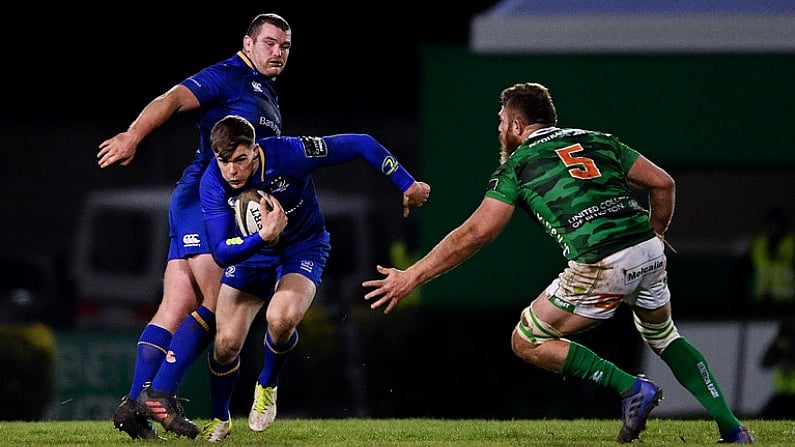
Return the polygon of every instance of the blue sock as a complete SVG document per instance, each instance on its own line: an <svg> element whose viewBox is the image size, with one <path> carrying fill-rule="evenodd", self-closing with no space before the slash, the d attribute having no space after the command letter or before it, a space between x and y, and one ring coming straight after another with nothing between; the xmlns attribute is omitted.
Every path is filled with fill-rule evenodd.
<svg viewBox="0 0 795 447"><path fill-rule="evenodd" d="M265 348L264 363L257 382L264 387L275 387L278 383L279 376L284 365L298 342L298 332L296 328L293 332L288 341L280 345L275 345L267 331L264 344Z"/></svg>
<svg viewBox="0 0 795 447"><path fill-rule="evenodd" d="M240 356L238 356L230 363L226 365L222 365L215 361L211 351L208 356L208 367L210 375L211 389L211 418L217 418L221 420L229 420L230 416L230 404L234 388L240 376Z"/></svg>
<svg viewBox="0 0 795 447"><path fill-rule="evenodd" d="M161 392L172 394L176 393L185 375L192 364L204 351L211 342L215 332L215 315L208 308L201 306L184 320L175 333L171 341L168 354L152 381L152 389Z"/></svg>
<svg viewBox="0 0 795 447"><path fill-rule="evenodd" d="M134 376L129 395L134 400L137 398L145 383L151 382L163 362L169 345L173 335L165 329L151 324L148 324L141 333L137 346L137 353Z"/></svg>

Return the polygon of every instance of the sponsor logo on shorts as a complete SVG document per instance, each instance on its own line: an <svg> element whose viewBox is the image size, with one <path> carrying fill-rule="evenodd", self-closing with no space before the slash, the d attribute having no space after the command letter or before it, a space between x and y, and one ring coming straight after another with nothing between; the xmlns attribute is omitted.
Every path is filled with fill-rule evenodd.
<svg viewBox="0 0 795 447"><path fill-rule="evenodd" d="M548 300L554 305L562 310L568 312L573 313L576 307L572 304L563 300L555 295L551 295Z"/></svg>
<svg viewBox="0 0 795 447"><path fill-rule="evenodd" d="M200 246L201 242L201 241L198 234L185 234L182 239L183 241L183 246L186 247L195 247Z"/></svg>
<svg viewBox="0 0 795 447"><path fill-rule="evenodd" d="M227 267L224 273L224 276L228 278L235 278L236 266L232 265L234 266L231 266Z"/></svg>
<svg viewBox="0 0 795 447"><path fill-rule="evenodd" d="M646 274L652 272L662 269L664 266L664 260L657 258L649 261L636 267L630 269L625 272L625 283L629 283L634 281Z"/></svg>
<svg viewBox="0 0 795 447"><path fill-rule="evenodd" d="M314 262L309 260L302 260L300 264L300 269L311 273L313 270L314 266Z"/></svg>

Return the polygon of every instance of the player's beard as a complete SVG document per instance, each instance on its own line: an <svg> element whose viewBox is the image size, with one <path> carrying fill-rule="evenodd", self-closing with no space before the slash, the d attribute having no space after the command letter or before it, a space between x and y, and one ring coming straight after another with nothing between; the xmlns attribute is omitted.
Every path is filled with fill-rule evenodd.
<svg viewBox="0 0 795 447"><path fill-rule="evenodd" d="M504 132L499 134L500 148L500 164L505 163L513 152L517 149L521 142L519 139L513 138L513 134L509 132Z"/></svg>

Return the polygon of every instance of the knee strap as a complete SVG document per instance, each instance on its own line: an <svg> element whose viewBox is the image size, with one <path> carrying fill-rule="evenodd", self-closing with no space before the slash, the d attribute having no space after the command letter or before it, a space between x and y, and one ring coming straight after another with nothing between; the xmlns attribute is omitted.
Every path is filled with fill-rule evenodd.
<svg viewBox="0 0 795 447"><path fill-rule="evenodd" d="M516 326L517 332L524 339L533 344L540 344L550 340L561 338L562 334L550 325L536 317L530 305L521 312L520 322Z"/></svg>
<svg viewBox="0 0 795 447"><path fill-rule="evenodd" d="M673 323L670 317L664 322L657 324L644 322L633 312L633 318L635 326L640 335L644 340L653 350L659 354L675 340L680 337L677 329Z"/></svg>

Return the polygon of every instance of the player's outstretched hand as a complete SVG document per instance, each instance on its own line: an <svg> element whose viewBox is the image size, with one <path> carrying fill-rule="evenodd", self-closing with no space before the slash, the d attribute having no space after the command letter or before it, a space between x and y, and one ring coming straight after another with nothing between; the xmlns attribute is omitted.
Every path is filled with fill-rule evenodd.
<svg viewBox="0 0 795 447"><path fill-rule="evenodd" d="M363 287L371 287L374 289L365 295L365 300L375 299L370 305L371 310L386 305L383 313L388 314L401 299L408 295L413 289L415 285L409 272L393 268L386 268L379 265L377 267L378 272L386 276L381 279L368 280L361 283Z"/></svg>
<svg viewBox="0 0 795 447"><path fill-rule="evenodd" d="M428 199L430 194L430 187L427 183L415 181L404 193L403 198L403 217L407 217L410 212L410 206L422 207Z"/></svg>
<svg viewBox="0 0 795 447"><path fill-rule="evenodd" d="M131 163L134 158L139 139L135 133L130 131L122 132L111 138L102 142L99 147L100 149L97 155L99 168L104 168L117 163L122 166L126 166Z"/></svg>

